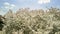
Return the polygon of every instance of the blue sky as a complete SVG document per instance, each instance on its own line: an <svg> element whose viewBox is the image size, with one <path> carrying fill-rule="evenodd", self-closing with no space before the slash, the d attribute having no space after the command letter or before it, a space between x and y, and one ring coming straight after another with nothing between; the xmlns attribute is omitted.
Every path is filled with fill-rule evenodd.
<svg viewBox="0 0 60 34"><path fill-rule="evenodd" d="M37 9L42 9L40 8L45 9L46 9L47 6L47 8L52 7L56 7L60 8L60 0L0 0L0 14L2 15L6 13L7 11L8 13L8 9L16 10L20 8L24 8Z"/></svg>

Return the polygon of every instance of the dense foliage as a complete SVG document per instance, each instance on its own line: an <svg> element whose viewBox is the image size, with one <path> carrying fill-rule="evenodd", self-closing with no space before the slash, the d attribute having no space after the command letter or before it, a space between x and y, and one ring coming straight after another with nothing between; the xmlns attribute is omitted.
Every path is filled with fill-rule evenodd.
<svg viewBox="0 0 60 34"><path fill-rule="evenodd" d="M13 13L12 10L8 10L10 11L3 16L6 18L5 23L6 21L6 25L5 30L6 34L12 34L12 32L17 32L17 34L19 34L21 34L22 33L20 33L19 32L22 32L23 33L22 34L46 34L50 34L48 33L52 31L50 30L56 29L57 33L59 34L59 31L60 27L59 29L60 25L60 9L56 8L51 8L47 10L45 10L45 11L41 9L37 10L30 10L27 8L23 9L19 9L18 11L15 12L17 13ZM56 27L56 28L55 29L55 27Z"/></svg>

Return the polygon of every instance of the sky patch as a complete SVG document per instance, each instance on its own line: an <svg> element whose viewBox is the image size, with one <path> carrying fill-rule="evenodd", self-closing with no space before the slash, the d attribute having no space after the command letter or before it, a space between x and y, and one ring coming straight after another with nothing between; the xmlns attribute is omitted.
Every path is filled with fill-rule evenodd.
<svg viewBox="0 0 60 34"><path fill-rule="evenodd" d="M38 0L38 3L41 4L45 4L50 3L51 0Z"/></svg>
<svg viewBox="0 0 60 34"><path fill-rule="evenodd" d="M12 9L16 7L14 4L11 4L7 2L4 3L4 8L8 9Z"/></svg>

